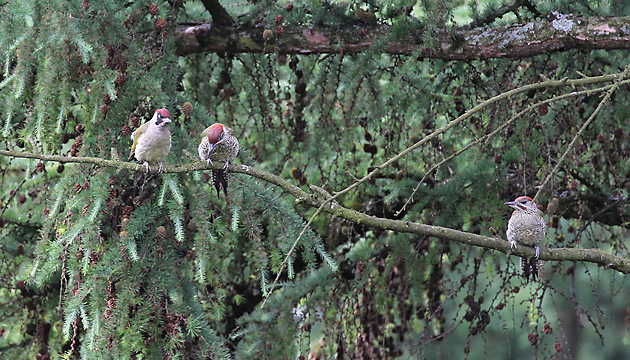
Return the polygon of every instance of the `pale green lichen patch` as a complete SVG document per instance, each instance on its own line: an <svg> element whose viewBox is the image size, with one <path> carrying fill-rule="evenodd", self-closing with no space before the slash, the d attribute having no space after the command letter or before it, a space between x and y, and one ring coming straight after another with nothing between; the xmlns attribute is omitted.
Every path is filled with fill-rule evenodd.
<svg viewBox="0 0 630 360"><path fill-rule="evenodd" d="M506 33L506 35L503 40L499 44L499 48L505 48L511 45L516 45L520 44L525 41L532 38L532 36L535 32L534 24L529 23L524 26L515 29Z"/></svg>
<svg viewBox="0 0 630 360"><path fill-rule="evenodd" d="M555 30L567 33L568 32L569 32L573 29L574 25L574 21L568 18L568 16L563 14L558 13L554 13L557 17L558 18L552 21L552 26Z"/></svg>

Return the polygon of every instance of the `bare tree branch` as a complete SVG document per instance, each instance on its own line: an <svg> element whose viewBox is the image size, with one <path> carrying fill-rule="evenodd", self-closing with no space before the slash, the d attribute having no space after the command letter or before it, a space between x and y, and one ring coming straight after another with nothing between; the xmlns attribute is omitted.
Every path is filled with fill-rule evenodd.
<svg viewBox="0 0 630 360"><path fill-rule="evenodd" d="M592 122L603 107L605 103L609 100L614 91L619 87L621 81L627 76L630 71L630 64L625 69L621 76L616 79L613 87L609 89L604 97L600 102L597 107L585 122L574 137L567 147L565 151L552 170L547 176L534 197L535 201L539 195L553 175L556 173L563 161L566 157L570 150L572 150L577 140L588 126Z"/></svg>
<svg viewBox="0 0 630 360"><path fill-rule="evenodd" d="M404 233L411 233L426 236L430 236L473 246L496 250L504 253L525 257L535 256L533 248L517 245L517 249L511 250L509 242L497 237L483 236L443 227L377 217L364 214L341 206L335 202L327 204L322 194L308 193L278 176L250 166L230 164L229 170L236 173L242 173L276 185L296 198L296 201L316 208L322 208L322 212L337 216L358 224ZM540 249L540 259L550 261L580 261L593 263L625 273L630 273L630 259L626 259L598 249L558 248ZM137 171L144 171L143 165L113 160L108 160L90 157L73 157L55 156L15 151L0 150L0 155L18 158L27 158L66 163L81 163ZM180 173L198 170L220 169L224 165L216 161L212 166L201 161L181 165L165 166L165 173Z"/></svg>
<svg viewBox="0 0 630 360"><path fill-rule="evenodd" d="M490 28L459 29L432 34L433 44L423 43L421 30L396 38L388 25L374 25L338 27L286 26L280 34L273 32L273 36L266 41L263 37L264 27L250 28L238 28L206 24L179 27L177 31L177 51L179 55L207 52L257 53L272 52L292 54L341 53L356 53L365 51L375 45L381 45L383 53L411 55L421 58L436 58L448 60L469 60L495 58L521 58L575 49L630 49L630 17L601 18L597 17L582 17L555 13L548 17L534 22Z"/></svg>
<svg viewBox="0 0 630 360"><path fill-rule="evenodd" d="M455 119L450 121L444 126L434 131L377 167L365 176L344 189L335 193L330 201L334 200L341 195L357 187L368 180L381 170L397 161L441 134L446 132L463 121L471 117L477 112L486 107L501 100L506 99L518 94L531 90L549 87L572 86L579 86L617 80L622 74L611 74L602 76L577 79L549 80L523 86L497 95L478 104L474 107Z"/></svg>
<svg viewBox="0 0 630 360"><path fill-rule="evenodd" d="M461 149L453 153L430 168L426 172L400 209L394 214L397 216L403 212L411 201L418 190L425 180L428 175L445 163L467 150L475 146L480 143L484 142L496 135L500 131L507 127L526 113L532 111L542 105L570 97L590 94L601 91L609 90L622 84L626 84L630 82L630 80L624 80L612 85L608 85L595 89L591 89L580 91L575 91L570 93L564 94L538 102L517 113L511 118L494 130L487 134L470 143ZM540 187L539 192L544 188Z"/></svg>

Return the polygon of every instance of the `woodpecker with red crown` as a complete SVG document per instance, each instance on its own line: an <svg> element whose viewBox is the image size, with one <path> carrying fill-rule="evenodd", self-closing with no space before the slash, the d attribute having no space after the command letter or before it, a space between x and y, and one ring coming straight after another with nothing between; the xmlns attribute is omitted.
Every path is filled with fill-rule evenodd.
<svg viewBox="0 0 630 360"><path fill-rule="evenodd" d="M538 263L539 253L539 246L544 241L547 231L545 222L542 216L543 215L532 198L525 196L521 196L512 201L504 203L515 209L509 220L506 234L512 248L515 248L517 243L535 248L535 257L530 259L520 258L520 264L521 268L527 281L529 280L529 275L532 274L532 278L535 282L538 273L539 261Z"/></svg>
<svg viewBox="0 0 630 360"><path fill-rule="evenodd" d="M202 135L202 139L198 149L200 159L210 164L214 161L220 161L225 163L222 169L215 170L211 170L211 180L217 192L218 197L220 194L220 190L222 187L226 197L228 184L227 171L229 163L233 161L237 155L240 148L238 140L234 137L232 129L220 123L215 123L203 131Z"/></svg>
<svg viewBox="0 0 630 360"><path fill-rule="evenodd" d="M129 160L135 155L136 159L144 163L147 172L150 172L150 164L159 164L158 172L163 172L163 162L166 158L171 148L171 133L168 124L171 123L170 114L168 110L164 108L155 110L152 119L142 125L131 134L132 145Z"/></svg>

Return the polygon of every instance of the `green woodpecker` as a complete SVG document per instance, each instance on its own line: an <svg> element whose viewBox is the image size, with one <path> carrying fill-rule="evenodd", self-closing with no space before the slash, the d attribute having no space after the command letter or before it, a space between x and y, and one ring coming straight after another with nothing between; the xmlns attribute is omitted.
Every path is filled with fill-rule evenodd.
<svg viewBox="0 0 630 360"><path fill-rule="evenodd" d="M227 188L228 184L227 171L230 162L234 160L237 155L240 148L238 140L234 137L232 129L220 123L215 123L203 131L201 142L198 148L198 152L200 159L210 164L214 161L219 161L224 162L223 168L218 170L211 170L211 180L217 192L217 196L219 196L221 187L227 197Z"/></svg>
<svg viewBox="0 0 630 360"><path fill-rule="evenodd" d="M159 109L155 111L151 120L143 124L131 134L132 144L129 159L131 160L134 155L137 160L144 163L148 173L150 170L150 164L159 164L158 172L163 172L163 162L166 158L171 148L171 134L168 125L171 121L168 109Z"/></svg>
<svg viewBox="0 0 630 360"><path fill-rule="evenodd" d="M529 275L532 274L532 278L535 282L538 271L539 245L543 242L546 235L546 224L542 216L542 212L538 208L534 200L526 196L521 196L512 201L504 203L514 209L508 223L508 227L506 232L507 238L513 249L517 243L527 246L533 246L535 249L535 257L531 259L520 258L520 265L526 279L529 280Z"/></svg>

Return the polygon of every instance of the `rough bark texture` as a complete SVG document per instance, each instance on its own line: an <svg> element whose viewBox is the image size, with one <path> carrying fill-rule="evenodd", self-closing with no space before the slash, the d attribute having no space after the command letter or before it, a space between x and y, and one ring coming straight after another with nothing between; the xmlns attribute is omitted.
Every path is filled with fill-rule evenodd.
<svg viewBox="0 0 630 360"><path fill-rule="evenodd" d="M306 27L285 27L279 36L273 29L272 36L266 42L263 38L264 27L244 29L206 24L180 27L177 31L179 55L207 52L228 53L259 53L270 52L290 54L342 53L355 53L364 51L375 45L383 46L381 51L392 54L414 55L420 58L434 58L450 60L469 60L493 58L523 58L531 56L575 49L630 49L630 17L597 18L593 17L580 17L555 13L541 20L523 24L492 28L488 27L439 32L433 36L434 44L426 44L422 42L422 28L415 33L396 39L387 25L377 25L355 26L344 28Z"/></svg>

